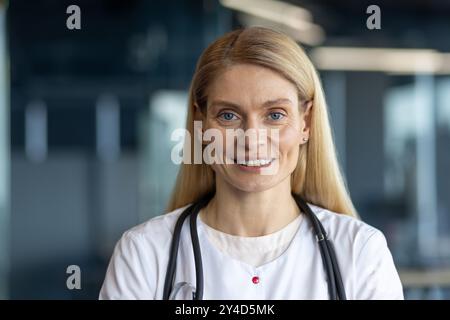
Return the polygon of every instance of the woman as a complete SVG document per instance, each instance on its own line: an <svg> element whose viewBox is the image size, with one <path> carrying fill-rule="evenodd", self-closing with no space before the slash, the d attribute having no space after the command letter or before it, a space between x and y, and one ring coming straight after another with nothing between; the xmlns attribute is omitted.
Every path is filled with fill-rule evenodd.
<svg viewBox="0 0 450 320"><path fill-rule="evenodd" d="M326 272L311 223L297 204L294 196L302 197L320 221L334 246L347 299L403 299L402 287L384 236L380 231L360 221L350 199L337 163L322 87L315 69L301 48L287 36L267 28L253 27L228 33L211 44L201 56L191 83L187 127L189 132L184 153L192 151L200 132L195 132L194 121L200 121L203 132L213 129L223 135L222 145L233 146L222 153L217 151L213 156L229 161L195 164L182 164L167 214L156 217L124 233L114 251L100 295L100 299L163 299L165 281L175 223L186 208L209 195L210 199L200 211L196 219L204 276L203 299L326 299L330 297ZM196 290L196 274L189 222L185 221L181 233L174 279L171 283L171 299L191 299ZM236 136L230 139L226 132L239 129L256 131L256 139L244 138L244 143ZM213 143L203 140L203 149ZM263 130L276 135L262 135ZM229 154L242 154L240 159Z"/></svg>

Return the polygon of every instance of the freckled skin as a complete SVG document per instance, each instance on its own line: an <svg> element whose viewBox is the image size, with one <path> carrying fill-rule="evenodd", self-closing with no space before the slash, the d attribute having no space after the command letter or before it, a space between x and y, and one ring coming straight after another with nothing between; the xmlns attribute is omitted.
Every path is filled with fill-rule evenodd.
<svg viewBox="0 0 450 320"><path fill-rule="evenodd" d="M298 92L294 84L270 69L250 64L238 64L227 69L218 76L209 87L208 94L208 103L206 115L201 115L204 130L214 128L221 131L224 142L226 146L226 129L252 129L257 130L268 129L266 141L250 144L247 139L245 146L234 141L235 150L244 148L248 157L250 148L258 153L258 158L264 158L268 155L262 153L262 146L266 147L270 156L276 158L278 170L269 175L263 175L259 173L242 171L236 164L213 164L212 168L216 174L216 179L221 180L239 190L249 192L257 192L269 189L288 179L296 167L299 153L299 146L303 143L302 138L308 137L309 131L305 121L307 113L302 113L299 106ZM213 103L220 100L235 104L239 108L231 108L227 105ZM267 107L262 104L268 101L274 101L280 99L287 100ZM278 130L279 138L274 140L271 136L271 130ZM280 113L283 119L278 119Z"/></svg>

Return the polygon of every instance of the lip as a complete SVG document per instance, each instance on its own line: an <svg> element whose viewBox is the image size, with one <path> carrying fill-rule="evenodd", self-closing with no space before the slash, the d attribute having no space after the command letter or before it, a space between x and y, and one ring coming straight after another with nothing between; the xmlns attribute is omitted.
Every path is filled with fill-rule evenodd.
<svg viewBox="0 0 450 320"><path fill-rule="evenodd" d="M248 166L237 164L236 164L239 169L245 172L252 172L257 173L261 171L262 169L270 167L276 160L277 159L272 159L272 161L265 165L257 166Z"/></svg>

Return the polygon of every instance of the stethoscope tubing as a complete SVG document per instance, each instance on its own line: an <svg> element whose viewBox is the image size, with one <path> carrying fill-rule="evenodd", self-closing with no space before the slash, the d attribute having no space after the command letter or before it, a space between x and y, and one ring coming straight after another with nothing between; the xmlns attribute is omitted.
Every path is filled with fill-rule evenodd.
<svg viewBox="0 0 450 320"><path fill-rule="evenodd" d="M190 230L194 256L196 275L196 291L193 296L194 300L202 300L204 284L202 259L200 246L197 229L197 217L201 209L206 206L215 193L209 193L197 202L191 205L181 214L176 223L170 249L169 259L163 292L163 300L169 299L176 270L176 264L181 232L184 222L189 215L190 217ZM316 237L327 277L327 283L330 300L346 300L346 295L335 251L332 243L328 238L324 228L317 217L305 201L299 196L293 193L293 196L298 206L308 217L312 224Z"/></svg>

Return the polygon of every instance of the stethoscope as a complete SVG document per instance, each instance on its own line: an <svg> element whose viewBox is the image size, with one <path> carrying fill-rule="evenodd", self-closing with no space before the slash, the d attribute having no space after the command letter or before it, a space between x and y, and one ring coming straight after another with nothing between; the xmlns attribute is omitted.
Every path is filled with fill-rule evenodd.
<svg viewBox="0 0 450 320"><path fill-rule="evenodd" d="M181 232L184 221L190 214L190 230L195 263L196 283L195 292L192 292L194 300L202 300L203 296L203 271L201 253L197 229L197 216L200 210L205 207L215 194L211 193L205 196L195 203L186 208L179 217L176 223L170 249L170 253L163 293L163 299L166 300L174 296L174 292L178 291L185 285L193 287L186 282L178 283L173 289L173 284L175 273L177 256ZM312 224L320 250L322 259L327 276L327 283L330 300L346 300L345 292L334 248L330 240L328 240L324 227L308 205L299 195L292 193L295 200L300 209L304 212Z"/></svg>

